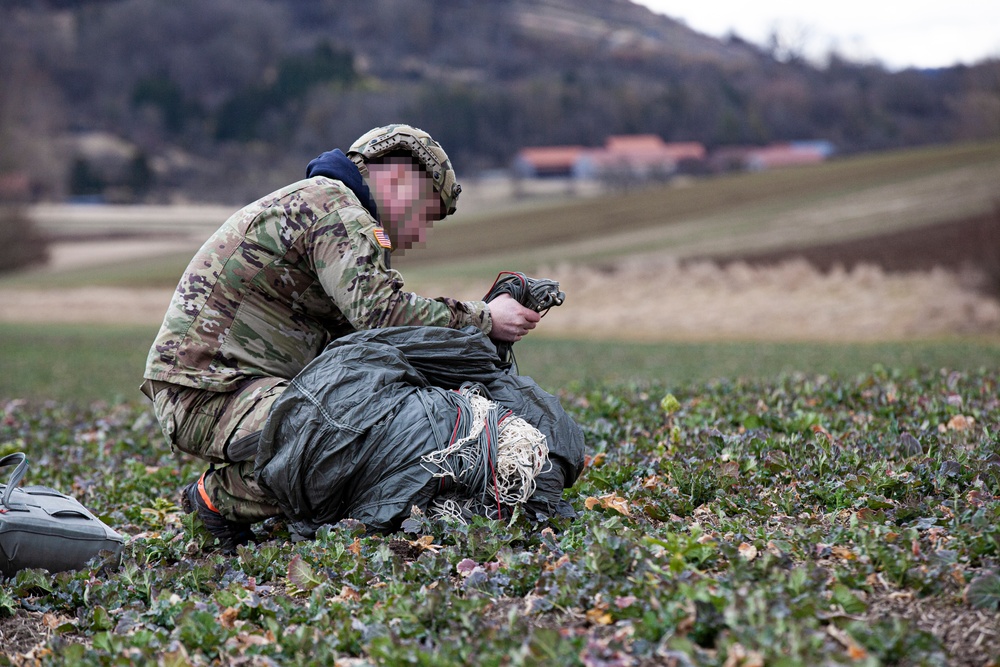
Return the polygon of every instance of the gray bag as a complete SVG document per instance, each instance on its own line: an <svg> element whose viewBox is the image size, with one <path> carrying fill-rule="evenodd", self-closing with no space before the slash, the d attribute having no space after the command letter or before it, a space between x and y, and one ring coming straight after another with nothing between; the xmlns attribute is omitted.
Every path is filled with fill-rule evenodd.
<svg viewBox="0 0 1000 667"><path fill-rule="evenodd" d="M6 484L0 484L0 573L8 577L20 569L40 568L55 572L82 568L89 560L103 551L120 554L124 543L123 536L111 529L76 500L48 487L38 486L16 488L27 469L27 457L22 453L14 453L0 459L0 468L17 465Z"/></svg>

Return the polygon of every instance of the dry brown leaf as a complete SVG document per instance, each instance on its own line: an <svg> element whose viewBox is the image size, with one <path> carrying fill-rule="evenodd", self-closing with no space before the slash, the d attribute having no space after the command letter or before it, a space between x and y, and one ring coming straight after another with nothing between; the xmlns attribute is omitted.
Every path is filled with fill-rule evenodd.
<svg viewBox="0 0 1000 667"><path fill-rule="evenodd" d="M253 634L242 632L238 633L235 637L235 641L244 649L253 646L263 646L268 645L274 642L274 636L269 630L267 635Z"/></svg>
<svg viewBox="0 0 1000 667"><path fill-rule="evenodd" d="M642 486L647 489L654 489L661 485L661 481L659 475L652 475L643 480Z"/></svg>
<svg viewBox="0 0 1000 667"><path fill-rule="evenodd" d="M747 543L743 543L739 545L738 549L740 556L749 562L754 560L758 556L758 551L756 547Z"/></svg>
<svg viewBox="0 0 1000 667"><path fill-rule="evenodd" d="M347 547L347 550L354 554L356 556L361 556L361 545L359 537L355 537L353 543Z"/></svg>
<svg viewBox="0 0 1000 667"><path fill-rule="evenodd" d="M607 496L602 497L602 503L606 503L603 505L608 508L613 509L626 516L631 516L631 514L628 503L626 499L615 494L610 494Z"/></svg>
<svg viewBox="0 0 1000 667"><path fill-rule="evenodd" d="M867 651L862 647L856 643L852 642L848 647L848 655L852 660L857 661L866 660L868 656Z"/></svg>
<svg viewBox="0 0 1000 667"><path fill-rule="evenodd" d="M610 625L613 621L611 615L601 605L587 611L585 615L589 622L595 625Z"/></svg>
<svg viewBox="0 0 1000 667"><path fill-rule="evenodd" d="M558 568L570 562L568 555L564 554L559 559L554 562L546 561L542 568L546 571L553 571Z"/></svg>
<svg viewBox="0 0 1000 667"><path fill-rule="evenodd" d="M679 636L684 636L688 634L693 630L697 617L697 609L693 600L687 599L684 603L685 616L677 623L676 634ZM651 602L656 600L655 595L651 600Z"/></svg>
<svg viewBox="0 0 1000 667"><path fill-rule="evenodd" d="M749 651L738 642L729 647L728 655L723 667L761 667L765 664L762 654L756 651Z"/></svg>
<svg viewBox="0 0 1000 667"><path fill-rule="evenodd" d="M833 625L828 625L827 630L828 634L844 646L847 651L849 657L854 661L860 661L868 659L868 652L856 642L853 638L848 635L846 631L840 629Z"/></svg>
<svg viewBox="0 0 1000 667"><path fill-rule="evenodd" d="M853 560L857 557L853 550L845 547L834 546L830 549L833 556L842 560Z"/></svg>
<svg viewBox="0 0 1000 667"><path fill-rule="evenodd" d="M49 613L44 613L42 617L42 621L44 625L50 629L56 628L60 623L58 618L55 614Z"/></svg>
<svg viewBox="0 0 1000 667"><path fill-rule="evenodd" d="M233 607L228 607L221 612L218 619L220 624L223 628L230 629L235 628L235 625L238 614L238 610Z"/></svg>
<svg viewBox="0 0 1000 667"><path fill-rule="evenodd" d="M585 507L589 510L599 505L604 508L614 510L625 516L631 517L631 513L627 499L619 496L615 492L595 498L589 496L585 501Z"/></svg>
<svg viewBox="0 0 1000 667"><path fill-rule="evenodd" d="M975 424L975 420L973 417L962 415L957 415L952 417L947 424L947 428L950 430L963 431L973 428Z"/></svg>
<svg viewBox="0 0 1000 667"><path fill-rule="evenodd" d="M811 430L815 433L821 434L826 437L829 442L834 443L834 438L822 425L816 424L811 427Z"/></svg>
<svg viewBox="0 0 1000 667"><path fill-rule="evenodd" d="M350 601L358 601L362 598L357 591L350 587L345 585L341 589L340 593L332 599L341 602Z"/></svg>
<svg viewBox="0 0 1000 667"><path fill-rule="evenodd" d="M429 535L423 536L413 541L407 541L411 546L422 551L429 551L436 554L442 548L442 545L437 545L433 544L433 536Z"/></svg>
<svg viewBox="0 0 1000 667"><path fill-rule="evenodd" d="M776 545L774 541L768 541L766 548L768 552L772 555L776 557L781 557L784 555L780 548Z"/></svg>
<svg viewBox="0 0 1000 667"><path fill-rule="evenodd" d="M615 599L615 604L619 609L624 609L629 607L637 601L637 597L630 595L626 596L622 596Z"/></svg>

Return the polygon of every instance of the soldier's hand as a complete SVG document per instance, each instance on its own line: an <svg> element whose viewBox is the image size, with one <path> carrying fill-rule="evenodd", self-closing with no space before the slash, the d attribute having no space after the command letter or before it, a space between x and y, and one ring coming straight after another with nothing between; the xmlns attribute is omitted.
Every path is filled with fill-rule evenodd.
<svg viewBox="0 0 1000 667"><path fill-rule="evenodd" d="M508 294L501 294L488 303L488 307L490 311L493 323L489 337L496 341L507 342L517 342L530 331L535 328L541 317L537 312L523 306Z"/></svg>

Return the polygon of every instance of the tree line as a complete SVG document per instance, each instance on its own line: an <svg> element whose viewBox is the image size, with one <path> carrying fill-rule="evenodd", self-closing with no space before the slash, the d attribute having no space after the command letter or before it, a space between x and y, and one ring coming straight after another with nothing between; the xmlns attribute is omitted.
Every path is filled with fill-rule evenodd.
<svg viewBox="0 0 1000 667"><path fill-rule="evenodd" d="M442 142L463 174L507 165L519 147L560 143L599 146L609 134L654 133L669 141L700 141L709 147L824 138L846 153L1000 136L1000 59L946 69L891 72L874 63L854 63L833 53L819 66L786 49L755 47L735 37L709 45L716 52L668 55L647 44L606 47L606 42L555 38L524 27L533 12L552 10L553 0L482 3L465 0L319 0L307 4L288 0L130 0L21 2L0 5L3 88L0 103L1 171L30 173L33 197L56 199L111 193L123 201L165 201L176 198L238 203L302 176L305 163L321 151L346 146L369 127L402 120L427 129ZM606 0L580 0L575 12L649 33L653 24L682 37L683 26ZM115 138L117 150L82 149L81 137L96 134Z"/></svg>

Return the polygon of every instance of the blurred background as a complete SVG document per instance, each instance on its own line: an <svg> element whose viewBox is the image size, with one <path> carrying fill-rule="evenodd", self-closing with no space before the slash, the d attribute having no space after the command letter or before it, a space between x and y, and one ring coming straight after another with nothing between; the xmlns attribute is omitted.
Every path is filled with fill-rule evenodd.
<svg viewBox="0 0 1000 667"><path fill-rule="evenodd" d="M607 0L309 0L5 0L0 6L0 373L0 396L123 396L133 400L147 351L182 269L203 240L237 208L303 176L308 160L327 149L345 148L371 127L402 121L429 131L449 152L464 187L458 213L433 229L428 247L393 259L411 290L480 299L500 270L516 270L559 280L568 297L519 348L521 368L551 388L598 381L683 381L790 371L849 372L875 363L961 367L995 363L1000 339L1000 21L995 3L966 0L921 13L892 3L841 3L816 10L785 2L731 3Z"/></svg>

